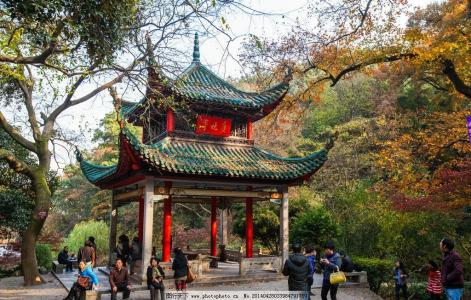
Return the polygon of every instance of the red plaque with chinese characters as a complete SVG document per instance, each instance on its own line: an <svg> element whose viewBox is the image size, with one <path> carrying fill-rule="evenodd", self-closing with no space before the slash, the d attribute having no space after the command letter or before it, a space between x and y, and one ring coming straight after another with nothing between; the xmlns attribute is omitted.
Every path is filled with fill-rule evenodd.
<svg viewBox="0 0 471 300"><path fill-rule="evenodd" d="M228 137L231 133L231 119L217 117L205 115L197 115L196 126L195 132L198 134L206 134L216 136Z"/></svg>

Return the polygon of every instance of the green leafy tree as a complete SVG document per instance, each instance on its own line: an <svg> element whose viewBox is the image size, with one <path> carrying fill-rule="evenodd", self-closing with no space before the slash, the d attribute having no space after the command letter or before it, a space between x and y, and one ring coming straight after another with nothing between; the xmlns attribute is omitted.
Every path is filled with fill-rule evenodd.
<svg viewBox="0 0 471 300"><path fill-rule="evenodd" d="M99 260L104 260L107 255L109 255L108 243L109 239L109 227L105 222L101 221L96 221L92 220L90 221L84 221L76 224L68 236L64 241L63 246L68 246L71 253L78 253L79 249L84 246L84 242L91 236L95 237L95 243L97 246L97 256Z"/></svg>
<svg viewBox="0 0 471 300"><path fill-rule="evenodd" d="M293 242L299 242L303 245L321 246L328 240L332 240L338 237L339 231L338 225L325 208L321 207L309 209L299 214L290 225L290 240Z"/></svg>
<svg viewBox="0 0 471 300"><path fill-rule="evenodd" d="M254 239L259 242L263 246L268 248L273 253L277 253L279 249L279 225L280 227L279 217L277 211L277 205L266 203L254 206L253 219L253 229ZM233 232L242 238L245 238L246 230L246 220L244 207L237 208L234 212Z"/></svg>
<svg viewBox="0 0 471 300"><path fill-rule="evenodd" d="M7 163L0 161L0 231L6 234L15 232L15 233L24 231L28 225L33 206L33 193L31 193L31 185L27 177L21 174L16 173L10 169ZM13 140L5 131L0 128L0 148L7 148L18 156L25 160L34 161L30 156L28 152Z"/></svg>
<svg viewBox="0 0 471 300"><path fill-rule="evenodd" d="M11 170L28 178L31 183L31 190L34 194L34 206L28 226L22 234L22 270L26 286L40 283L34 246L49 213L53 189L49 178L55 145L73 142L73 138L59 126L58 121L68 110L93 98L100 93L123 81L132 85L134 89L143 87L137 85L143 82L149 55L159 48L159 56L174 59L166 62L170 65L178 65L174 54L173 41L189 33L189 25L196 21L203 29L210 22L211 28L218 27L211 23L218 19L221 7L232 3L203 0L196 3L185 1L162 0L158 1L128 0L83 1L79 0L51 1L28 0L24 1L2 0L0 4L0 93L1 97L0 126L11 138L34 158L32 162L22 158L8 148L0 147L0 160L6 162Z"/></svg>

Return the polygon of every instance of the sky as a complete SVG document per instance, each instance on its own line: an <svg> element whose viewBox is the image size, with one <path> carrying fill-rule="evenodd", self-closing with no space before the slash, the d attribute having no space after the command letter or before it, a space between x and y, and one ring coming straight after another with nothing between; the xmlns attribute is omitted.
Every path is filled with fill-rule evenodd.
<svg viewBox="0 0 471 300"><path fill-rule="evenodd" d="M227 45L227 38L221 34L215 37L200 36L200 45L201 61L219 75L224 78L239 78L244 74L244 70L237 61L243 40L250 34L271 38L275 38L288 32L290 26L297 17L303 18L303 10L307 5L309 1L305 0L247 0L247 5L256 10L268 13L268 15L248 15L241 13L232 13L225 16L230 28L230 33L236 39L228 45L228 51L224 51ZM93 130L99 127L100 120L113 109L112 101L107 92L103 92L94 99L71 109L58 120L61 127L76 130L83 127L81 133L85 142L79 146L81 150L92 149L94 145L91 141ZM65 149L58 149L58 159L61 165L74 161L74 153L68 153ZM182 49L188 49L187 58L189 64L192 57L192 37L188 37L188 39L182 42ZM423 7L432 2L438 2L431 0L408 0L412 6ZM125 99L131 101L140 101L140 96L136 94L136 99ZM88 92L86 87L77 94L84 94ZM53 168L58 169L57 165L53 162Z"/></svg>

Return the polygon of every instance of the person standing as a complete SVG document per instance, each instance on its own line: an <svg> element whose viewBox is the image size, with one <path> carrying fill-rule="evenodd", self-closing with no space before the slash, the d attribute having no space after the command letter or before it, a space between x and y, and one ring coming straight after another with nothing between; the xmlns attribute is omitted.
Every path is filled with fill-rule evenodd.
<svg viewBox="0 0 471 300"><path fill-rule="evenodd" d="M80 248L78 255L78 262L82 261L86 262L92 266L92 269L95 265L95 251L92 246L91 242L88 240L86 240L84 244L84 247Z"/></svg>
<svg viewBox="0 0 471 300"><path fill-rule="evenodd" d="M126 266L130 255L130 250L129 239L126 235L122 234L118 239L118 244L116 248L117 258L121 260L123 264L123 266Z"/></svg>
<svg viewBox="0 0 471 300"><path fill-rule="evenodd" d="M394 275L395 283L395 299L398 300L400 299L400 294L401 290L402 290L404 298L408 300L407 279L408 275L405 269L403 262L399 260L398 259L395 263L395 267L393 271Z"/></svg>
<svg viewBox="0 0 471 300"><path fill-rule="evenodd" d="M440 249L443 255L441 277L441 281L443 285L444 289L446 295L448 300L460 300L463 293L464 285L464 280L462 260L460 256L454 249L454 243L451 239L444 238L440 243Z"/></svg>
<svg viewBox="0 0 471 300"><path fill-rule="evenodd" d="M75 281L67 296L64 300L78 300L85 299L86 290L91 290L92 288L97 289L98 287L98 279L96 275L93 271L90 265L86 265L85 261L79 261L79 276L76 282Z"/></svg>
<svg viewBox="0 0 471 300"><path fill-rule="evenodd" d="M321 292L321 300L327 300L327 296L330 290L330 295L332 300L337 300L336 295L338 290L339 284L332 285L330 282L330 277L331 273L335 271L339 271L341 267L341 258L339 254L335 250L335 245L332 241L328 241L325 245L324 250L325 248L325 253L324 257L320 260L321 268L323 271L323 280Z"/></svg>
<svg viewBox="0 0 471 300"><path fill-rule="evenodd" d="M112 290L111 300L117 300L117 292L123 292L123 299L129 299L131 291L131 286L129 281L129 277L128 270L124 267L121 259L117 259L116 262L115 267L111 270L109 278L110 286Z"/></svg>
<svg viewBox="0 0 471 300"><path fill-rule="evenodd" d="M136 267L138 263L138 261L141 261L142 257L142 250L140 242L138 237L134 237L132 242L131 249L131 257L130 270L131 274L134 274L135 272Z"/></svg>
<svg viewBox="0 0 471 300"><path fill-rule="evenodd" d="M73 270L73 265L69 258L68 251L68 246L65 246L61 252L59 252L58 256L58 260L59 264L67 265L66 266L66 272L72 272Z"/></svg>
<svg viewBox="0 0 471 300"><path fill-rule="evenodd" d="M342 265L340 270L344 272L353 272L354 270L354 266L351 258L342 251L339 251L342 261Z"/></svg>
<svg viewBox="0 0 471 300"><path fill-rule="evenodd" d="M151 257L150 264L147 269L147 284L150 291L151 300L157 300L157 291L160 291L160 300L165 300L165 289L163 280L165 279L165 274L157 259L153 257Z"/></svg>
<svg viewBox="0 0 471 300"><path fill-rule="evenodd" d="M314 277L316 261L316 252L312 246L307 246L306 249L306 253L305 255L308 261L309 265L309 273L307 279L307 290L310 295L314 295L314 293L312 293L312 288Z"/></svg>
<svg viewBox="0 0 471 300"><path fill-rule="evenodd" d="M309 264L308 260L301 252L301 247L299 243L294 243L292 247L293 254L288 257L284 264L283 271L282 270L283 275L288 276L288 287L289 291L298 291L307 292L308 286L307 282L309 273Z"/></svg>
<svg viewBox="0 0 471 300"><path fill-rule="evenodd" d="M187 287L187 277L189 269L188 266L188 260L181 249L181 248L176 247L174 251L175 256L172 265L172 270L174 270L174 274L175 286L177 291L185 291Z"/></svg>
<svg viewBox="0 0 471 300"><path fill-rule="evenodd" d="M97 261L97 247L95 242L95 238L92 236L91 235L88 239L89 242L90 240L90 246L93 248L94 252L95 260L94 258L94 263L93 267L94 265L94 268Z"/></svg>
<svg viewBox="0 0 471 300"><path fill-rule="evenodd" d="M438 268L438 265L433 260L429 260L427 267L427 273L428 281L426 289L428 294L430 295L430 299L433 300L441 300L442 290L441 277L441 273Z"/></svg>

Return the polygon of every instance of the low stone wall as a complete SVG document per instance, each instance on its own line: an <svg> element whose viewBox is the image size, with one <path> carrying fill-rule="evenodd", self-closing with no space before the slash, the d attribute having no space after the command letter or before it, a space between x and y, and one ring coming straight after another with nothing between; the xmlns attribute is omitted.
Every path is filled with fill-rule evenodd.
<svg viewBox="0 0 471 300"><path fill-rule="evenodd" d="M345 272L346 278L347 278L347 282L357 284L363 287L369 287L369 285L367 279L367 272L365 271L359 272L353 271L355 272Z"/></svg>
<svg viewBox="0 0 471 300"><path fill-rule="evenodd" d="M197 275L197 277L201 277L204 271L205 266L207 263L200 257L197 259L193 260L189 260L189 264L193 273ZM168 278L173 278L174 272L172 269L172 262L160 262L159 264L161 265L164 270L167 279ZM209 263L205 268L209 269Z"/></svg>
<svg viewBox="0 0 471 300"><path fill-rule="evenodd" d="M281 260L283 259L279 256L271 256L265 255L267 256L259 256L251 258L241 258L239 266L239 275L243 276L252 271L264 270L276 272L281 272L282 264Z"/></svg>

